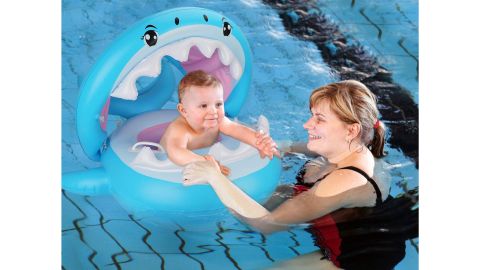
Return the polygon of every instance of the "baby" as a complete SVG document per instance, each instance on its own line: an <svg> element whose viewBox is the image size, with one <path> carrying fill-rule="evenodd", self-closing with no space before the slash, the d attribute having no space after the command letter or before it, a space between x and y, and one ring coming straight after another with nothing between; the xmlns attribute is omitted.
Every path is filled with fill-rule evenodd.
<svg viewBox="0 0 480 270"><path fill-rule="evenodd" d="M280 156L275 143L268 134L257 132L250 128L232 121L225 116L222 84L214 76L210 75L203 71L199 70L186 74L179 83L178 92L178 100L177 109L180 114L167 128L160 142L160 144L167 153L169 159L177 165L184 166L192 162L206 160L206 156L199 155L191 151L197 149L207 147L212 145L216 142L220 132L255 147L259 152L262 158L268 156L271 160L274 156ZM228 175L230 171L228 168L219 164L223 174Z"/></svg>

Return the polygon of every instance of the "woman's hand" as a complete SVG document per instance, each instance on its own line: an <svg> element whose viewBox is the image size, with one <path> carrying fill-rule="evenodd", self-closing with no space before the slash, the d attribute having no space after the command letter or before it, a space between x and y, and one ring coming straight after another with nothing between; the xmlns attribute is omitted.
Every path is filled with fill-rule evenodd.
<svg viewBox="0 0 480 270"><path fill-rule="evenodd" d="M274 156L281 157L278 149L276 144L270 136L262 131L260 131L255 133L256 139L257 139L255 144L260 154L260 157L263 158L267 155L271 160Z"/></svg>
<svg viewBox="0 0 480 270"><path fill-rule="evenodd" d="M209 183L209 181L222 174L221 168L215 159L211 156L208 155L203 157L205 157L205 161L198 161L190 163L184 168L183 173L184 180L183 184L186 186Z"/></svg>

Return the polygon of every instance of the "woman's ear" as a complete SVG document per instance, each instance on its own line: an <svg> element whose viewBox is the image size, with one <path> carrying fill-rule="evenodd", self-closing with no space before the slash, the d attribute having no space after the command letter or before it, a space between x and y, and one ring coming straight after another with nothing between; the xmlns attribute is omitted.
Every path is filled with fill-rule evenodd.
<svg viewBox="0 0 480 270"><path fill-rule="evenodd" d="M350 124L347 129L348 131L348 136L350 140L352 140L357 137L360 133L361 129L361 125L358 123L353 123L355 124Z"/></svg>
<svg viewBox="0 0 480 270"><path fill-rule="evenodd" d="M186 112L184 107L182 103L178 103L177 105L177 109L180 114L184 117L186 117Z"/></svg>

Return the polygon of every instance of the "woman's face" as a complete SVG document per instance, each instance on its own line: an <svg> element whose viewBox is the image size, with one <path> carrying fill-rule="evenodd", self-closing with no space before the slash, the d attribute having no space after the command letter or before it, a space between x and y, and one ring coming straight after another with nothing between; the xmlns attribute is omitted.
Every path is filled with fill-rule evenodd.
<svg viewBox="0 0 480 270"><path fill-rule="evenodd" d="M323 100L311 109L312 116L303 124L308 133L308 140L307 147L308 149L328 158L333 156L341 151L348 149L347 137L348 133L347 124L341 121L334 112L330 108L329 101Z"/></svg>

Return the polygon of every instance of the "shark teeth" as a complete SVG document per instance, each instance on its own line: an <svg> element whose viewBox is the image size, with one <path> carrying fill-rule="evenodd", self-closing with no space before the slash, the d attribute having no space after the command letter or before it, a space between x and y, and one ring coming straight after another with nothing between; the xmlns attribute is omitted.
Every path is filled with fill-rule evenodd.
<svg viewBox="0 0 480 270"><path fill-rule="evenodd" d="M208 58L211 58L216 49L216 48L205 43L200 43L202 44L196 44L196 45L202 54Z"/></svg>
<svg viewBox="0 0 480 270"><path fill-rule="evenodd" d="M221 60L222 64L228 66L232 61L233 55L229 52L230 51L224 48L226 47L220 47L219 52L220 62Z"/></svg>
<svg viewBox="0 0 480 270"><path fill-rule="evenodd" d="M234 79L235 78L237 80L241 77L243 70L242 72L242 68L239 62L238 61L234 61L230 66L230 72Z"/></svg>
<svg viewBox="0 0 480 270"><path fill-rule="evenodd" d="M138 96L138 92L135 81L142 76L151 77L158 77L161 73L161 61L163 57L168 55L180 62L184 62L188 60L190 49L195 45L203 55L208 58L211 58L215 51L218 50L219 58L222 64L229 67L230 73L235 80L239 80L243 72L242 66L239 61L229 48L219 41L195 37L185 39L178 42L168 44L158 49L134 66L131 71L126 74L120 82L116 86L111 94L112 97L130 100L135 100Z"/></svg>

